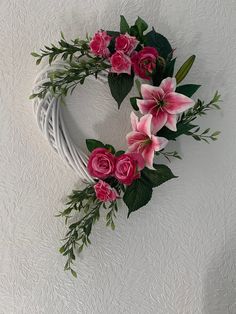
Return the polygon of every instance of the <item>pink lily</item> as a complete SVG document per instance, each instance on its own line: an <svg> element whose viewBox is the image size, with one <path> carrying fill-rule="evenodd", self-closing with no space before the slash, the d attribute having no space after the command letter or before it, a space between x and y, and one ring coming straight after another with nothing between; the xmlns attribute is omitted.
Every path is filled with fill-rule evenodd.
<svg viewBox="0 0 236 314"><path fill-rule="evenodd" d="M194 101L188 97L179 93L175 93L176 85L176 79L169 77L162 81L159 87L151 86L153 85L143 84L141 86L141 92L143 99L141 100L137 100L137 104L142 114L150 113L153 117L152 121L153 129L154 133L158 132L164 125L171 130L176 132L177 114L181 113L188 109L194 105Z"/></svg>
<svg viewBox="0 0 236 314"><path fill-rule="evenodd" d="M133 152L140 153L143 157L148 168L152 169L153 167L154 152L159 151L164 148L168 144L168 140L162 137L158 137L152 134L151 131L152 123L151 125L152 119L152 114L147 114L140 118L140 121L138 121L138 117L132 111L131 116L131 123L133 131L127 134L126 138L128 145L128 151Z"/></svg>

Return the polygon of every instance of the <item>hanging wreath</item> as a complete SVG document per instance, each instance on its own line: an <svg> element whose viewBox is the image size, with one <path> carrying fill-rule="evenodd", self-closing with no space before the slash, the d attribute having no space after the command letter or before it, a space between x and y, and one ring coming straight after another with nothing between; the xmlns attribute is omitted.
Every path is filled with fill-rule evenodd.
<svg viewBox="0 0 236 314"><path fill-rule="evenodd" d="M210 142L216 140L220 132L210 132L210 128L202 131L195 121L199 117L207 114L210 109L219 109L220 96L217 91L211 101L207 103L199 99L195 101L191 98L201 85L191 84L179 85L188 73L195 59L194 55L189 58L175 74L175 65L174 50L167 39L153 28L149 32L147 23L139 17L133 26L129 26L124 16L120 17L120 31L97 31L91 39L88 35L85 39L75 39L68 43L61 32L61 39L57 45L46 46L38 53L33 52L32 55L37 58L36 64L40 63L43 58L48 58L49 64L41 71L36 79L33 93L30 97L34 99L34 109L39 127L44 134L55 151L74 169L85 184L84 190L74 190L69 197L64 211L60 212L58 216L63 216L68 227L60 252L68 258L65 265L65 270L70 270L72 275L76 276L76 271L72 268L76 253L80 253L90 242L90 236L93 224L99 220L101 210L106 211L106 225L115 228L114 220L121 199L128 206L128 215L147 204L152 197L153 189L167 181L176 177L166 165L158 163L158 156L162 155L168 159L172 157L181 159L180 155L176 152L165 151L169 141L175 141L179 136L184 135L190 136L198 141ZM68 92L72 93L77 84L83 84L87 77L94 77L104 81L108 80L110 90L119 108L123 100L129 93L135 83L137 90L137 97L130 98L130 102L136 114L131 112L131 131L126 135L127 145L124 151L116 151L113 146L94 139L87 139L88 156L73 143L65 125L61 109L61 104Z"/></svg>

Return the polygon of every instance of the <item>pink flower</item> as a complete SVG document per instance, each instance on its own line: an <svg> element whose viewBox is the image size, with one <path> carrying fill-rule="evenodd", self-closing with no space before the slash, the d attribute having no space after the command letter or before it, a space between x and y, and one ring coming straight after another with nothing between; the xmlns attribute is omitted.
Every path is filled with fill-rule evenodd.
<svg viewBox="0 0 236 314"><path fill-rule="evenodd" d="M145 165L144 159L143 158L141 154L137 153L127 153L122 155L117 158L115 172L115 176L118 180L120 182L126 185L130 185L134 180L140 177L140 173L139 171L143 169Z"/></svg>
<svg viewBox="0 0 236 314"><path fill-rule="evenodd" d="M131 36L127 33L126 34L122 34L117 37L116 36L115 43L115 48L117 51L120 50L124 51L125 54L130 55L134 50L138 44L140 42L135 38L137 37Z"/></svg>
<svg viewBox="0 0 236 314"><path fill-rule="evenodd" d="M133 131L126 136L128 144L128 150L131 152L141 153L145 161L147 167L151 169L153 168L153 164L154 154L155 151L159 151L164 148L168 144L168 140L162 137L157 137L151 133L151 126L152 116L151 114L147 114L142 117L139 122L137 117L132 111L131 116L131 122Z"/></svg>
<svg viewBox="0 0 236 314"><path fill-rule="evenodd" d="M94 185L94 189L96 194L97 199L98 199L103 202L111 201L115 201L118 197L118 195L117 191L113 188L107 183L101 180L100 180Z"/></svg>
<svg viewBox="0 0 236 314"><path fill-rule="evenodd" d="M115 158L107 149L103 148L97 148L92 151L92 152L89 158L88 165L87 164L88 171L91 176L96 177L102 179L104 179L108 177L113 175L115 167Z"/></svg>
<svg viewBox="0 0 236 314"><path fill-rule="evenodd" d="M107 58L110 54L110 52L108 48L108 44L109 45L112 38L112 37L107 34L106 31L99 31L95 33L89 45L92 53L95 55Z"/></svg>
<svg viewBox="0 0 236 314"><path fill-rule="evenodd" d="M111 71L111 72L116 73L118 74L123 73L131 74L131 62L130 57L126 55L123 51L117 51L111 56L110 61L112 66Z"/></svg>
<svg viewBox="0 0 236 314"><path fill-rule="evenodd" d="M151 79L150 75L151 75L156 66L156 59L157 59L159 55L156 49L152 47L144 47L141 51L137 52L134 52L131 58L132 64L135 74L144 79L150 80Z"/></svg>
<svg viewBox="0 0 236 314"><path fill-rule="evenodd" d="M143 97L143 100L137 100L137 104L142 114L151 114L153 117L152 121L153 129L155 133L159 131L164 125L172 131L176 131L177 114L181 113L194 105L194 101L188 97L181 94L175 92L176 84L176 79L169 77L162 81L159 87L152 86L147 84L142 84L141 89L141 93Z"/></svg>

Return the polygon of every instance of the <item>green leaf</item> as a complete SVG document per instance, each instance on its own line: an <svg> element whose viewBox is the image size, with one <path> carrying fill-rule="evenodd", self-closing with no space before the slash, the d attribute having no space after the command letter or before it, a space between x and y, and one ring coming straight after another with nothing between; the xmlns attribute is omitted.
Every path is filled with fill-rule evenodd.
<svg viewBox="0 0 236 314"><path fill-rule="evenodd" d="M130 29L128 24L124 16L122 14L120 17L120 32L123 34L127 33L125 32L129 33Z"/></svg>
<svg viewBox="0 0 236 314"><path fill-rule="evenodd" d="M39 65L42 59L40 58L36 60L36 65Z"/></svg>
<svg viewBox="0 0 236 314"><path fill-rule="evenodd" d="M60 32L61 37L64 41L65 39L64 35L62 31L60 31Z"/></svg>
<svg viewBox="0 0 236 314"><path fill-rule="evenodd" d="M147 168L144 168L141 173L142 173L142 177L149 181L152 186L152 187L156 187L171 179L176 178L177 178L167 166L165 165L159 164L161 165L156 165L154 164L155 171Z"/></svg>
<svg viewBox="0 0 236 314"><path fill-rule="evenodd" d="M218 136L221 132L220 131L216 131L210 136L214 137Z"/></svg>
<svg viewBox="0 0 236 314"><path fill-rule="evenodd" d="M176 90L176 92L184 95L188 97L191 97L201 86L202 85L190 84L185 84L187 85L182 85L177 87Z"/></svg>
<svg viewBox="0 0 236 314"><path fill-rule="evenodd" d="M147 33L144 37L144 45L146 46L150 46L156 48L160 56L164 58L165 59L170 56L172 55L173 50L168 40L162 35L158 33L153 29L153 30Z"/></svg>
<svg viewBox="0 0 236 314"><path fill-rule="evenodd" d="M107 31L107 34L110 36L112 36L112 38L108 47L108 48L112 55L115 51L115 38L119 36L120 34L120 32L116 31Z"/></svg>
<svg viewBox="0 0 236 314"><path fill-rule="evenodd" d="M134 77L132 73L132 75L124 74L109 73L108 76L108 81L111 93L113 97L116 101L118 104L118 108L120 108L121 103L130 91L132 88L134 80Z"/></svg>
<svg viewBox="0 0 236 314"><path fill-rule="evenodd" d="M137 210L145 205L150 201L152 194L152 188L151 184L142 178L135 180L131 185L127 187L123 197L123 199L129 210L128 213L128 217L132 212Z"/></svg>
<svg viewBox="0 0 236 314"><path fill-rule="evenodd" d="M60 247L59 251L61 254L65 252L65 247L63 246L61 247Z"/></svg>
<svg viewBox="0 0 236 314"><path fill-rule="evenodd" d="M130 27L130 34L131 36L135 36L137 39L141 41L142 39L141 37L140 39L138 27L135 25L134 25Z"/></svg>
<svg viewBox="0 0 236 314"><path fill-rule="evenodd" d="M115 38L119 36L120 34L120 32L116 31L108 31L110 30L106 31L109 36L111 36Z"/></svg>
<svg viewBox="0 0 236 314"><path fill-rule="evenodd" d="M130 100L130 102L132 106L135 111L139 111L139 107L137 105L137 99L141 99L136 97L131 97Z"/></svg>
<svg viewBox="0 0 236 314"><path fill-rule="evenodd" d="M104 148L105 146L102 142L94 139L86 139L86 143L87 149L91 152L96 148Z"/></svg>
<svg viewBox="0 0 236 314"><path fill-rule="evenodd" d="M135 26L137 26L138 31L140 38L143 38L143 35L144 31L148 28L148 24L141 18L139 16L135 22Z"/></svg>
<svg viewBox="0 0 236 314"><path fill-rule="evenodd" d="M30 100L35 98L36 96L37 98L37 94L31 94L29 98Z"/></svg>
<svg viewBox="0 0 236 314"><path fill-rule="evenodd" d="M118 157L124 154L126 152L122 150L120 150L116 152L115 155L117 157Z"/></svg>
<svg viewBox="0 0 236 314"><path fill-rule="evenodd" d="M40 55L38 53L32 52L31 51L31 55L34 57L40 57Z"/></svg>
<svg viewBox="0 0 236 314"><path fill-rule="evenodd" d="M77 278L77 274L73 269L69 269L71 270L71 274L76 278Z"/></svg>
<svg viewBox="0 0 236 314"><path fill-rule="evenodd" d="M184 123L180 121L180 122L177 123L177 130L176 132L172 131L165 127L163 127L156 135L164 137L169 140L174 140L181 135L186 134L192 129L196 127L196 125L193 125L189 123Z"/></svg>
<svg viewBox="0 0 236 314"><path fill-rule="evenodd" d="M174 72L175 62L176 62L176 58L172 59L171 61L167 62L164 74L163 73L163 78L170 77L172 77Z"/></svg>
<svg viewBox="0 0 236 314"><path fill-rule="evenodd" d="M201 141L201 138L197 135L192 135L193 138L198 141Z"/></svg>
<svg viewBox="0 0 236 314"><path fill-rule="evenodd" d="M115 150L113 146L109 144L106 144L105 147L107 149L113 154L115 154Z"/></svg>
<svg viewBox="0 0 236 314"><path fill-rule="evenodd" d="M136 87L139 93L140 97L142 97L141 92L141 83L138 78L137 80L136 78L135 83Z"/></svg>
<svg viewBox="0 0 236 314"><path fill-rule="evenodd" d="M176 81L178 85L186 76L190 70L195 60L196 56L194 55L192 55L192 56L188 58L185 62L180 68L176 74Z"/></svg>

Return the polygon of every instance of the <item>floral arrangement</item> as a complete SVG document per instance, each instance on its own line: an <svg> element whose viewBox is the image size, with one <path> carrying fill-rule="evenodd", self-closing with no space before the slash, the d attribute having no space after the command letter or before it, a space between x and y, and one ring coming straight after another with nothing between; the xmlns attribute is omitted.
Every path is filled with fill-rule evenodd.
<svg viewBox="0 0 236 314"><path fill-rule="evenodd" d="M171 157L181 159L177 151L171 152L165 150L169 141L175 141L180 135L187 135L198 141L208 142L216 140L220 131L210 132L210 127L203 131L194 121L199 117L205 115L212 109L219 109L220 96L217 91L211 101L206 103L200 99L196 101L191 98L195 92L199 89L200 85L190 84L179 85L188 73L195 59L193 54L175 73L175 65L174 50L167 39L153 28L149 32L147 23L139 17L131 27L123 16L121 16L120 25L120 31L111 31L99 30L91 37L87 36L86 39L77 39L67 42L61 33L62 38L57 45L47 46L38 53L33 52L32 55L37 58L38 65L45 56L49 59L49 64L53 63L59 55L65 62L64 69L52 71L41 87L31 98L44 98L49 91L58 97L64 97L79 84L83 84L86 78L91 75L97 77L101 73L106 73L111 93L119 107L132 88L135 82L138 96L129 98L134 111L131 114L131 131L126 135L127 145L125 150L116 151L113 146L94 139L87 139L86 142L89 153L87 168L89 175L94 179L93 183L85 182L84 190L75 190L68 198L65 210L61 211L58 216L63 216L68 227L63 246L59 250L67 258L65 269L76 275L73 265L76 253L80 253L90 242L90 236L93 224L99 220L101 210L106 211L106 225L115 228L114 219L118 210L118 205L122 199L128 208L128 215L147 204L152 197L153 189L167 181L176 177L168 167L153 160L161 155L170 160Z"/></svg>

